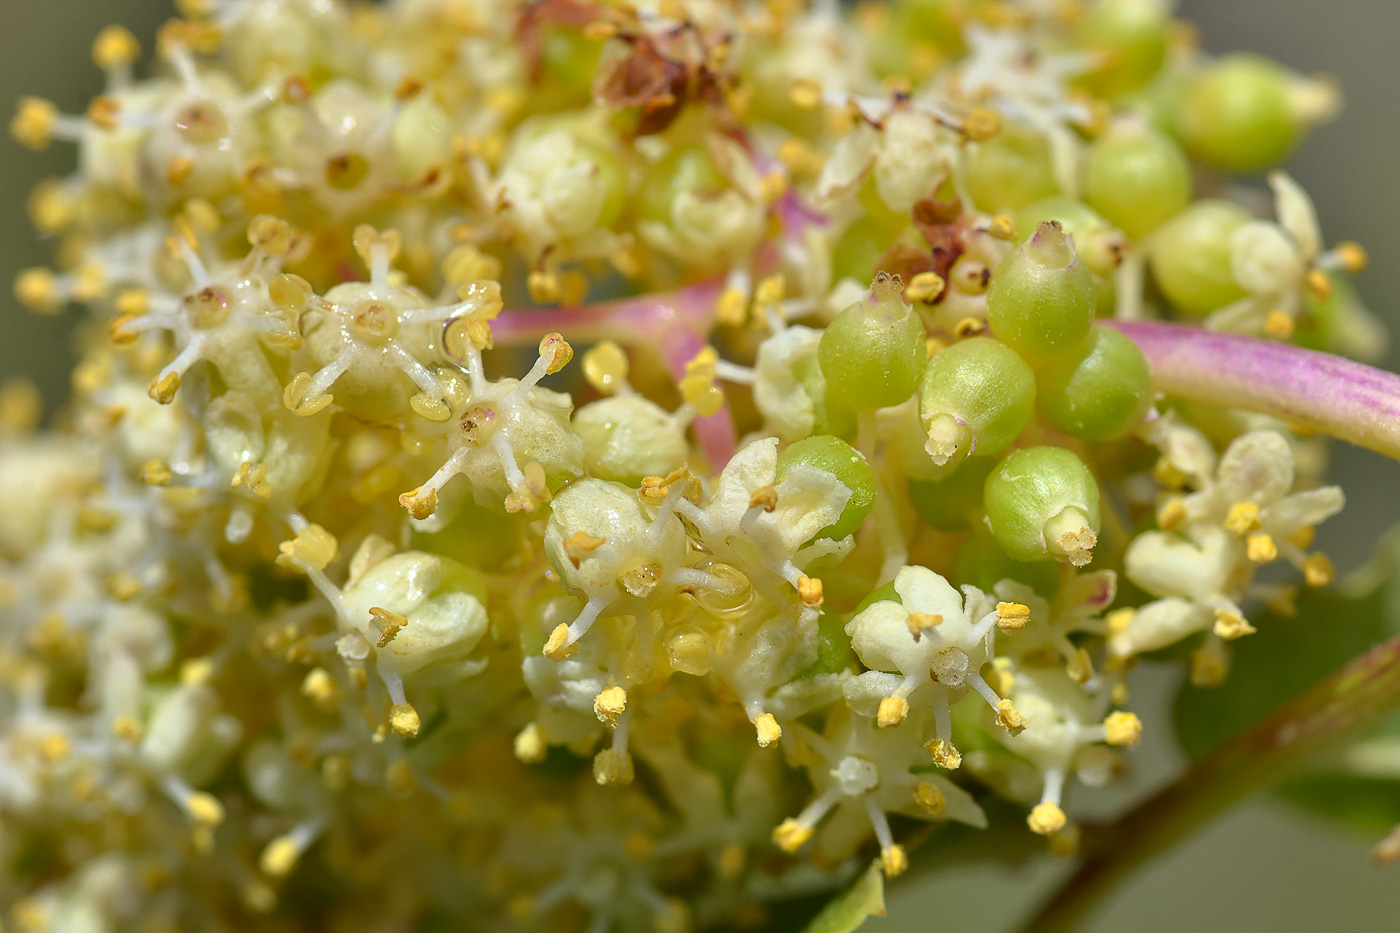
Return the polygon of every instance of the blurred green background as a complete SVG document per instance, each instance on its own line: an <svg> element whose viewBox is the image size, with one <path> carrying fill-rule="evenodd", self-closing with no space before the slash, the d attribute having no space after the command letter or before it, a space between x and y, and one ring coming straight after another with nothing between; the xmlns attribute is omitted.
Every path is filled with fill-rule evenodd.
<svg viewBox="0 0 1400 933"><path fill-rule="evenodd" d="M1400 0L1181 0L1179 13L1199 26L1205 47L1216 52L1246 49L1269 54L1302 71L1334 74L1346 92L1343 118L1316 133L1288 167L1314 197L1327 240L1356 239L1369 248L1374 262L1358 283L1364 300L1400 335L1400 174L1396 169L1400 130L1395 41L1400 34ZM1096 931L1344 931L1362 933L1400 930L1400 866L1372 867L1366 859L1368 843L1266 800L1255 799L1152 865L1117 893L1087 928ZM89 43L103 25L120 20L150 47L155 28L173 13L167 0L60 0L48 4L0 0L0 107L28 92L52 98L67 112L80 112L101 84L88 56ZM872 932L1009 929L1067 867L1048 858L1011 872L972 867L941 872L936 878L893 888L888 919L870 922ZM1349 448L1338 452L1335 478L1349 491L1350 505L1341 517L1323 526L1319 542L1344 570L1361 562L1382 533L1400 519L1400 466ZM62 145L36 156L5 140L0 150L0 281L9 282L18 270L48 261L48 246L32 233L24 212L25 197L39 179L72 170L73 150ZM71 318L39 318L20 310L6 288L0 297L0 375L26 374L41 386L51 401L64 397L70 366L67 344ZM1127 786L1106 794L1070 796L1071 813L1106 812L1150 792L1182 765L1164 723L1148 721L1148 735ZM1138 693L1158 692L1162 707L1174 685L1168 675L1149 672L1149 688ZM1394 369L1398 357L1393 349L1386 365Z"/></svg>

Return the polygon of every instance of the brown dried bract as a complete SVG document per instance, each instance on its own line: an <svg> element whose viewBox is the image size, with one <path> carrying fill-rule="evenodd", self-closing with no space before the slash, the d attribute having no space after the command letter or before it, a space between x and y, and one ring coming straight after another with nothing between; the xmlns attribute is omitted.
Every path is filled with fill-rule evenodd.
<svg viewBox="0 0 1400 933"><path fill-rule="evenodd" d="M689 95L690 69L684 64L663 56L649 38L631 37L629 53L599 71L594 89L596 98L610 105L621 107L635 106L641 108L636 130L638 136L653 134L664 130L677 118Z"/></svg>
<svg viewBox="0 0 1400 933"><path fill-rule="evenodd" d="M601 4L585 2L581 0L535 0L520 9L515 29L516 36L522 54L528 65L530 80L537 83L540 78L543 61L543 31L546 26L557 26L580 29L597 20L604 18L607 7Z"/></svg>

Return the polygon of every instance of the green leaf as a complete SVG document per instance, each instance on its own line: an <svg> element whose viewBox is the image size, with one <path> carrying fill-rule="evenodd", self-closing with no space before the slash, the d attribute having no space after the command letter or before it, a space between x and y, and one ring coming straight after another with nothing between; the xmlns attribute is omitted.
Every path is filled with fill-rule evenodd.
<svg viewBox="0 0 1400 933"><path fill-rule="evenodd" d="M885 909L883 892L884 878L880 863L877 859L864 874L850 887L827 904L809 924L802 933L851 933L861 927L869 916L885 916Z"/></svg>
<svg viewBox="0 0 1400 933"><path fill-rule="evenodd" d="M1386 536L1371 563L1332 588L1302 591L1298 597L1296 615L1289 617L1259 609L1248 614L1258 632L1234 643L1231 673L1223 686L1216 688L1184 687L1176 700L1174 719L1182 749L1194 760L1255 724L1346 662L1391 635L1400 633L1400 528Z"/></svg>

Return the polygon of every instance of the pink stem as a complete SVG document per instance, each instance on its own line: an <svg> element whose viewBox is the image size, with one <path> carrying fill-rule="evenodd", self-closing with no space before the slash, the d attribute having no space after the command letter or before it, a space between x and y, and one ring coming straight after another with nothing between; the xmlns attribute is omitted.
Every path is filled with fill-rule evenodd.
<svg viewBox="0 0 1400 933"><path fill-rule="evenodd" d="M1400 376L1332 355L1266 339L1221 333L1183 325L1155 322L1106 320L1099 322L1130 337L1146 355L1158 390L1180 398L1271 414L1303 428L1337 437L1400 460Z"/></svg>
<svg viewBox="0 0 1400 933"><path fill-rule="evenodd" d="M616 301L563 308L505 310L491 323L494 340L505 345L532 342L550 332L558 332L570 339L588 343L608 338L624 345L656 348L674 379L678 381L685 375L685 367L705 345L714 306L724 286L721 280L709 280L672 291ZM727 404L713 415L695 418L692 427L711 468L718 471L731 459L736 447L735 428Z"/></svg>

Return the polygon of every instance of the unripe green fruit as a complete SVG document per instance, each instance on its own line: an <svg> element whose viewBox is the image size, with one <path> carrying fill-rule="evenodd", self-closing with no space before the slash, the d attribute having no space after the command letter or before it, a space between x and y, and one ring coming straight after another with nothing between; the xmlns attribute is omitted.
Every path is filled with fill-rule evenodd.
<svg viewBox="0 0 1400 933"><path fill-rule="evenodd" d="M648 167L638 192L637 209L642 220L669 226L673 223L673 208L678 197L684 192L719 191L730 186L716 167L709 153L702 147L686 147L675 149Z"/></svg>
<svg viewBox="0 0 1400 933"><path fill-rule="evenodd" d="M825 674L836 674L848 670L855 661L855 653L852 648L849 636L845 632L845 620L839 615L824 608L818 618L817 649L817 657L813 664L798 674L798 678L808 677Z"/></svg>
<svg viewBox="0 0 1400 933"><path fill-rule="evenodd" d="M575 431L583 439L585 450L585 465L591 475L637 486L644 476L665 475L685 462L690 450L683 429L669 413L641 395L629 394L600 399L576 409L572 421Z"/></svg>
<svg viewBox="0 0 1400 933"><path fill-rule="evenodd" d="M1058 589L1060 582L1060 569L1055 563L1040 561L1017 561L1009 557L986 528L974 525L955 555L953 565L953 578L961 584L970 584L990 593L1000 580L1010 579L1028 586L1042 597L1051 598Z"/></svg>
<svg viewBox="0 0 1400 933"><path fill-rule="evenodd" d="M837 437L824 435L810 437L790 445L778 455L776 477L780 483L790 468L796 464L805 464L830 473L850 491L851 495L837 521L820 531L816 537L839 539L853 533L868 515L875 498L875 482L874 475L864 456L854 448Z"/></svg>
<svg viewBox="0 0 1400 933"><path fill-rule="evenodd" d="M963 462L948 476L935 482L909 481L908 486L911 503L920 519L932 528L949 532L966 530L972 522L971 515L982 508L982 499L986 478L998 463L994 459L980 457Z"/></svg>
<svg viewBox="0 0 1400 933"><path fill-rule="evenodd" d="M903 301L899 289L890 281L882 278L877 282L872 300L857 302L839 314L825 330L818 347L819 364L826 380L828 397L858 411L867 411L900 404L913 395L926 360L925 333L921 320Z"/></svg>
<svg viewBox="0 0 1400 933"><path fill-rule="evenodd" d="M928 438L925 448L936 465L942 466L974 454L984 456L998 453L1014 442L1032 418L1035 399L1035 378L1029 367L1009 346L987 337L977 337L955 343L935 355L926 365L920 396L920 413Z"/></svg>
<svg viewBox="0 0 1400 933"><path fill-rule="evenodd" d="M1051 151L1044 135L1013 125L1007 125L995 136L979 144L968 162L965 187L978 209L992 213L1011 213L1034 201L1055 194L1059 188L1054 179Z"/></svg>
<svg viewBox="0 0 1400 933"><path fill-rule="evenodd" d="M1016 234L1023 241L1033 236L1041 223L1048 221L1058 221L1064 230L1073 240L1077 255L1096 276L1107 277L1117 269L1128 246L1127 236L1084 202L1067 196L1054 196L1033 202L1020 210L1015 217Z"/></svg>
<svg viewBox="0 0 1400 933"><path fill-rule="evenodd" d="M1128 120L1116 124L1092 144L1085 179L1085 199L1109 221L1136 240L1141 238L1181 211L1190 202L1192 189L1191 171L1186 156L1172 139L1144 122Z"/></svg>
<svg viewBox="0 0 1400 933"><path fill-rule="evenodd" d="M1080 28L1080 41L1085 47L1097 50L1106 57L1104 63L1086 76L1083 83L1100 96L1114 97L1141 87L1160 71L1166 56L1171 20L1169 5L1161 0L1102 0L1090 8Z"/></svg>
<svg viewBox="0 0 1400 933"><path fill-rule="evenodd" d="M1257 55L1239 54L1222 57L1193 77L1182 100L1179 121L1188 149L1197 159L1239 174L1256 172L1281 162L1300 141L1304 127L1295 112L1290 93L1290 77L1280 66Z"/></svg>
<svg viewBox="0 0 1400 933"><path fill-rule="evenodd" d="M993 274L986 301L988 320L994 334L1019 354L1032 360L1042 359L1066 352L1078 346L1088 334L1097 300L1092 273L1076 256L1072 242L1058 223L1053 221L1041 224L1034 236L1004 259Z"/></svg>
<svg viewBox="0 0 1400 933"><path fill-rule="evenodd" d="M1140 422L1152 401L1152 381L1150 369L1142 352L1132 340L1111 329L1094 326L1082 351L1051 360L1037 372L1038 390L1037 403L1040 411L1053 426L1073 436L1095 441L1104 441L1122 437Z"/></svg>
<svg viewBox="0 0 1400 933"><path fill-rule="evenodd" d="M792 371L813 406L813 421L812 434L817 435L832 435L844 439L853 438L857 430L856 413L846 404L831 397L826 378L822 371L817 354L802 357L794 363Z"/></svg>
<svg viewBox="0 0 1400 933"><path fill-rule="evenodd" d="M1179 310L1194 314L1205 314L1243 297L1245 293L1235 282L1231 267L1232 235L1250 219L1248 213L1231 202L1220 200L1197 201L1159 229L1152 242L1150 257L1154 276L1163 293Z"/></svg>
<svg viewBox="0 0 1400 933"><path fill-rule="evenodd" d="M989 476L983 492L987 526L1002 549L1013 559L1025 561L1060 559L1081 567L1090 561L1100 526L1100 497L1097 483L1087 467L1072 451L1057 447L1043 446L1015 451L1006 457Z"/></svg>

